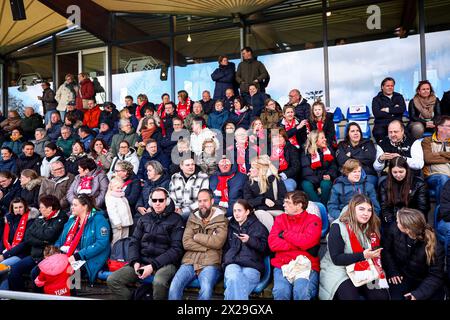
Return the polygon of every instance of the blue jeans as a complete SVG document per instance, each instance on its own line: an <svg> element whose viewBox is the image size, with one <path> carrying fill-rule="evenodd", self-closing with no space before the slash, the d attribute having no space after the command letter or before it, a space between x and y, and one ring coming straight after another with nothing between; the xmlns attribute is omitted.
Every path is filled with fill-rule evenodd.
<svg viewBox="0 0 450 320"><path fill-rule="evenodd" d="M317 271L311 270L309 279L299 278L292 284L284 277L280 268L274 268L274 280L273 295L275 300L290 300L293 294L294 300L310 300L316 296L318 291L319 275Z"/></svg>
<svg viewBox="0 0 450 320"><path fill-rule="evenodd" d="M445 184L450 178L450 177L444 174L434 174L425 179L430 189L435 191L436 200L436 204L437 206L440 202L440 194L442 189Z"/></svg>
<svg viewBox="0 0 450 320"><path fill-rule="evenodd" d="M295 180L290 178L283 180L283 181L285 185L287 192L291 192L293 191L297 188L297 184Z"/></svg>
<svg viewBox="0 0 450 320"><path fill-rule="evenodd" d="M450 253L448 249L450 241L450 222L447 222L443 220L440 220L437 224L436 230L437 232L437 236L438 240L444 243L445 248L447 267L448 277L450 280Z"/></svg>
<svg viewBox="0 0 450 320"><path fill-rule="evenodd" d="M187 264L183 264L178 270L175 275L171 283L169 290L168 300L182 300L184 288L197 277L200 284L199 300L208 300L211 298L215 284L216 284L221 274L221 272L219 268L215 266L208 266L202 269L198 276L196 274L193 265Z"/></svg>
<svg viewBox="0 0 450 320"><path fill-rule="evenodd" d="M242 267L236 264L229 264L225 269L224 280L226 287L224 294L225 296L225 300L248 300L250 294L253 290L258 284L260 279L260 273L257 269L246 267Z"/></svg>
<svg viewBox="0 0 450 320"><path fill-rule="evenodd" d="M12 266L21 260L22 259L16 256L11 256L11 257L6 259L2 262L1 262L3 265ZM8 290L9 288L8 281L6 278L0 285L0 290Z"/></svg>
<svg viewBox="0 0 450 320"><path fill-rule="evenodd" d="M10 290L17 291L25 291L25 287L24 282L22 275L25 274L29 274L31 271L37 264L31 256L27 256L16 263L12 266L10 273L8 277L9 286Z"/></svg>

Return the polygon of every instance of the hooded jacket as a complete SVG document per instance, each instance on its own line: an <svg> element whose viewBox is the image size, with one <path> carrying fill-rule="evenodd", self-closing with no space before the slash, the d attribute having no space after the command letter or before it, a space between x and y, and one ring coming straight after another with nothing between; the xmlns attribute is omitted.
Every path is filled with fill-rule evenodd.
<svg viewBox="0 0 450 320"><path fill-rule="evenodd" d="M124 131L120 130L119 129L119 133L114 135L112 139L111 145L111 149L110 150L113 155L117 154L119 150L119 144L124 140L128 142L130 146L130 147L134 147L137 141L138 143L139 141L139 137L137 133L135 133L135 129L132 128L129 133L125 133Z"/></svg>
<svg viewBox="0 0 450 320"><path fill-rule="evenodd" d="M214 109L214 111L209 114L207 124L208 128L217 130L222 131L222 129L225 123L228 119L230 114L230 112L224 108L221 112L219 112Z"/></svg>
<svg viewBox="0 0 450 320"><path fill-rule="evenodd" d="M88 78L83 80L79 83L79 89L76 98L76 108L79 110L83 110L83 99L89 99L94 97L95 95L94 85L92 81Z"/></svg>
<svg viewBox="0 0 450 320"><path fill-rule="evenodd" d="M336 159L340 169L348 159L355 159L360 161L363 169L367 175L377 175L377 174L373 167L373 164L376 159L376 150L375 146L371 140L367 139L362 139L359 144L353 147L350 142L343 141L339 143L336 153Z"/></svg>
<svg viewBox="0 0 450 320"><path fill-rule="evenodd" d="M40 140L31 140L35 147L34 152L41 156L43 158L45 157L45 153L44 150L46 143L50 141L48 137L49 136L45 136Z"/></svg>
<svg viewBox="0 0 450 320"><path fill-rule="evenodd" d="M193 265L194 271L198 271L207 266L220 266L222 261L222 249L227 239L228 220L225 216L223 211L218 208L212 207L210 217L205 224L200 216L199 211L197 210L190 214L186 226L183 236L183 246L186 251L182 260L182 264Z"/></svg>
<svg viewBox="0 0 450 320"><path fill-rule="evenodd" d="M91 109L86 110L84 114L83 123L83 125L85 125L92 129L99 127L99 121L101 110L100 111L100 107L97 103L97 105Z"/></svg>
<svg viewBox="0 0 450 320"><path fill-rule="evenodd" d="M108 178L100 167L97 167L96 169L88 173L88 176L93 176L92 185L91 183L92 189L89 195L95 199L96 207L100 208L104 206L104 199L108 188L109 182ZM71 185L67 194L67 199L70 204L72 204L74 197L79 193L77 191L81 181L80 175L77 175L73 181Z"/></svg>
<svg viewBox="0 0 450 320"><path fill-rule="evenodd" d="M61 112L62 111L66 111L66 107L70 101L75 101L76 97L76 93L74 87L76 82L68 83L65 81L64 83L60 85L56 92L55 98L58 102L57 110Z"/></svg>
<svg viewBox="0 0 450 320"><path fill-rule="evenodd" d="M22 198L26 201L29 207L39 208L39 193L40 187L44 178L43 177L39 177L35 179L33 179L30 181L21 189L20 196Z"/></svg>
<svg viewBox="0 0 450 320"><path fill-rule="evenodd" d="M64 162L64 160L62 156L62 152L59 150L51 157L44 157L42 160L41 166L40 168L41 176L45 177L49 177L51 172L51 164L57 161L61 161Z"/></svg>

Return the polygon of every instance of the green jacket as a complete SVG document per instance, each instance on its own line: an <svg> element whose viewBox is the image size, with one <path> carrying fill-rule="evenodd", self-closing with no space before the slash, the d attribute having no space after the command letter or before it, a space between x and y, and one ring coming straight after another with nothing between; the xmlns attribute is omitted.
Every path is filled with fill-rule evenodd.
<svg viewBox="0 0 450 320"><path fill-rule="evenodd" d="M126 133L119 129L119 133L114 135L112 139L111 146L111 152L113 156L116 156L119 150L119 145L123 140L127 141L130 145L130 147L134 148L136 143L140 141L140 137L139 136L135 131L133 128L129 133Z"/></svg>
<svg viewBox="0 0 450 320"><path fill-rule="evenodd" d="M61 149L63 153L65 158L69 157L71 155L72 151L72 147L75 141L76 140L72 137L70 137L66 140L65 140L61 137L60 136L56 142L56 145Z"/></svg>

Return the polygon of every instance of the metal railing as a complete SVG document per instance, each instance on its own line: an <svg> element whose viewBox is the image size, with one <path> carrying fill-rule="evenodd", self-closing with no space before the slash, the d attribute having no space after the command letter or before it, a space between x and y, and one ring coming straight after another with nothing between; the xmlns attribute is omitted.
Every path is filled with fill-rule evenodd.
<svg viewBox="0 0 450 320"><path fill-rule="evenodd" d="M97 300L99 299L86 298L66 296L60 296L43 294L37 293L23 292L4 290L0 290L0 299L21 300Z"/></svg>

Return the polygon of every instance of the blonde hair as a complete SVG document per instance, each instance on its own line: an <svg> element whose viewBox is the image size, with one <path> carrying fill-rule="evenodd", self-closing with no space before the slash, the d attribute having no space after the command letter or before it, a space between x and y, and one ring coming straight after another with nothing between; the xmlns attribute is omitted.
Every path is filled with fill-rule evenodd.
<svg viewBox="0 0 450 320"><path fill-rule="evenodd" d="M214 150L218 149L217 148L216 142L212 139L205 139L202 144L202 151L204 151L206 146L206 144L213 144L214 146Z"/></svg>
<svg viewBox="0 0 450 320"><path fill-rule="evenodd" d="M281 179L279 177L277 168L273 165L268 155L262 155L252 159L251 166L258 169L258 177L256 178L250 177L250 182L252 185L254 181L257 181L260 190L260 194L265 193L268 189L268 177L273 174L277 180Z"/></svg>
<svg viewBox="0 0 450 320"><path fill-rule="evenodd" d="M343 213L339 219L339 221L349 225L350 229L356 234L359 232L365 235L369 240L372 233L376 233L379 238L380 236L380 220L377 216L374 211L373 212L374 207L370 198L363 194L357 194L352 197L349 203L347 210ZM369 204L372 208L372 214L369 220L364 227L357 221L356 214L356 206L364 203Z"/></svg>
<svg viewBox="0 0 450 320"><path fill-rule="evenodd" d="M425 250L427 258L427 264L430 265L435 259L436 238L435 233L432 227L428 224L427 224L424 216L419 210L405 207L397 211L397 220L400 225L404 228L415 238L421 241L425 242Z"/></svg>
<svg viewBox="0 0 450 320"><path fill-rule="evenodd" d="M116 176L110 180L110 182L108 186L108 191L112 191L114 187L120 186L121 188L123 185L124 181L120 178Z"/></svg>
<svg viewBox="0 0 450 320"><path fill-rule="evenodd" d="M358 168L362 168L361 162L359 160L355 159L348 159L344 164L341 170L343 175L348 176L348 174L352 172Z"/></svg>
<svg viewBox="0 0 450 320"><path fill-rule="evenodd" d="M317 151L317 141L318 139L320 134L324 134L322 131L314 130L310 132L311 133L307 136L307 140L305 144L305 154L315 154Z"/></svg>

